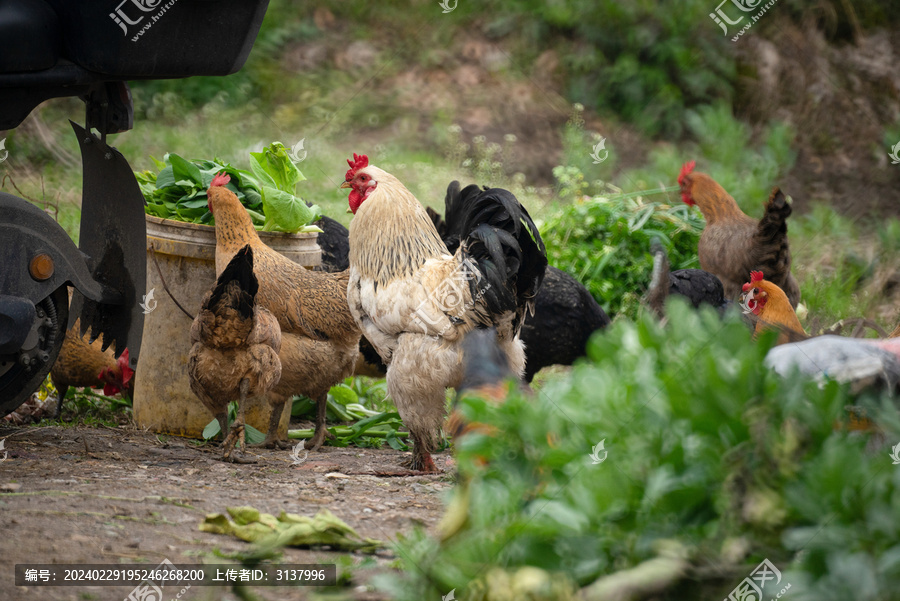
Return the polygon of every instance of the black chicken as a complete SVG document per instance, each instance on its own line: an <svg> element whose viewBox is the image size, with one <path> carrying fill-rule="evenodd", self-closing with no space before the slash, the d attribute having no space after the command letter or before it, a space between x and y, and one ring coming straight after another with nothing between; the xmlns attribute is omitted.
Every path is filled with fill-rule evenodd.
<svg viewBox="0 0 900 601"><path fill-rule="evenodd" d="M661 318L664 314L664 306L666 298L670 295L678 295L688 299L694 308L698 308L701 304L708 304L723 313L732 302L724 298L724 288L721 282L714 274L698 269L683 269L670 272L668 259L663 246L655 239L650 246L654 256L654 264L649 291L647 297L648 304Z"/></svg>

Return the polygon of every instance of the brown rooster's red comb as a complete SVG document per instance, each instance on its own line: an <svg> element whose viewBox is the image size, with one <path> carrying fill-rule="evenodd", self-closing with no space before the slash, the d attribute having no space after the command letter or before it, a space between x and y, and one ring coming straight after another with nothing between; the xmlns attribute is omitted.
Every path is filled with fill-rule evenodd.
<svg viewBox="0 0 900 601"><path fill-rule="evenodd" d="M134 370L129 365L130 360L128 347L127 347L117 361L118 364L122 372L122 381L125 385L129 382L134 374Z"/></svg>
<svg viewBox="0 0 900 601"><path fill-rule="evenodd" d="M230 182L230 177L226 172L221 172L214 177L210 185L210 187L224 186Z"/></svg>
<svg viewBox="0 0 900 601"><path fill-rule="evenodd" d="M742 288L743 292L749 291L753 284L760 282L764 280L764 275L762 271L751 271L751 282L744 284Z"/></svg>
<svg viewBox="0 0 900 601"><path fill-rule="evenodd" d="M684 163L680 172L677 180L679 185L683 185L683 181L686 176L691 174L695 167L697 161L691 160L691 161Z"/></svg>
<svg viewBox="0 0 900 601"><path fill-rule="evenodd" d="M368 166L368 159L367 155L358 155L354 153L353 156L353 160L348 159L347 161L350 168L346 173L345 178L346 182L352 180L357 171Z"/></svg>

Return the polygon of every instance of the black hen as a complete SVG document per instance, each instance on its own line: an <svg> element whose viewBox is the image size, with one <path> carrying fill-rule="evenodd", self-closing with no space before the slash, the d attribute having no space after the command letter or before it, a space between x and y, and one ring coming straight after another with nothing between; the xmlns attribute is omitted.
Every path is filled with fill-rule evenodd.
<svg viewBox="0 0 900 601"><path fill-rule="evenodd" d="M543 368L552 365L570 365L585 354L587 344L594 331L607 327L611 320L585 287L570 275L552 266L548 266L543 284L537 296L534 315L527 317L519 337L525 343L526 359L525 381L531 382L535 374Z"/></svg>
<svg viewBox="0 0 900 601"><path fill-rule="evenodd" d="M693 307L697 308L702 304L707 304L723 312L730 305L730 301L725 299L723 286L720 280L714 274L698 269L683 269L670 272L668 258L662 245L655 239L651 246L654 257L654 266L647 301L650 306L661 318L664 314L664 306L666 298L670 295L679 295L689 300Z"/></svg>
<svg viewBox="0 0 900 601"><path fill-rule="evenodd" d="M326 216L322 216L312 224L317 226L323 230L317 237L317 241L322 251L322 270L334 273L349 269L349 230L337 221Z"/></svg>

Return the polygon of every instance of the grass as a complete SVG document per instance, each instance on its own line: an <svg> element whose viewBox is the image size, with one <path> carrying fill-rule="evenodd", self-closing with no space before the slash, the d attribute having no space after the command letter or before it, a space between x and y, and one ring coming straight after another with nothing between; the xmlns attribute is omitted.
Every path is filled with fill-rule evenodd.
<svg viewBox="0 0 900 601"><path fill-rule="evenodd" d="M132 406L131 399L124 397L107 397L90 388L81 389L69 388L65 397L59 419L55 420L44 419L36 423L35 427L54 426L66 427L91 426L103 426L115 428L119 426L132 423ZM38 398L43 401L49 399L54 403L58 392L48 377L37 392Z"/></svg>

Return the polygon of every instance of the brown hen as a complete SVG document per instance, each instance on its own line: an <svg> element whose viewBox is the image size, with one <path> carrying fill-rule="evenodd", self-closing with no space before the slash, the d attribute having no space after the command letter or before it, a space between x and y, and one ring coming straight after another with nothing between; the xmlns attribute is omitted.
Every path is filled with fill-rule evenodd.
<svg viewBox="0 0 900 601"><path fill-rule="evenodd" d="M219 422L223 440L225 460L244 463L251 461L231 455L236 441L244 451L244 416L247 398L266 394L277 384L281 376L282 368L278 353L281 347L281 333L276 319L266 310L255 303L259 283L253 273L253 251L246 245L233 258L219 277L214 288L205 295L191 328L192 347L189 355L188 372L191 389ZM228 426L227 413L228 405L233 400L239 400L238 415L230 435Z"/></svg>
<svg viewBox="0 0 900 601"><path fill-rule="evenodd" d="M254 272L259 281L259 288L256 298L258 305L269 310L277 320L282 332L282 343L279 355L282 365L282 378L268 396L273 409L269 430L264 445L286 448L289 444L277 437L277 427L285 403L292 395L306 395L317 403L316 431L309 448L319 450L326 436L325 422L327 393L331 387L352 374L358 353L360 331L350 313L347 302L348 272L330 273L307 270L262 243L248 214L232 190L225 187L229 182L228 176L217 176L207 192L209 207L214 216L216 228L216 262L217 274L221 272L238 250L248 244L254 251Z"/></svg>
<svg viewBox="0 0 900 601"><path fill-rule="evenodd" d="M57 390L58 398L53 418L59 417L64 399L70 387L80 388L89 387L96 388L103 387L104 394L108 396L119 393L124 393L131 397L134 387L134 371L129 365L129 352L126 348L117 361L112 346L103 352L101 338L89 343L89 333L81 337L80 320L76 319L74 326L66 331L65 338L57 358L50 372L51 381ZM70 288L69 297L71 302L72 293Z"/></svg>

